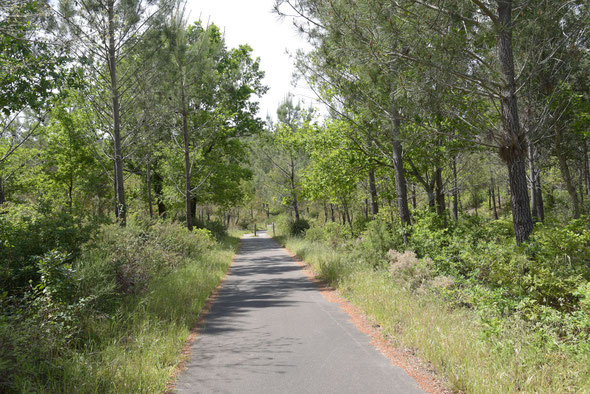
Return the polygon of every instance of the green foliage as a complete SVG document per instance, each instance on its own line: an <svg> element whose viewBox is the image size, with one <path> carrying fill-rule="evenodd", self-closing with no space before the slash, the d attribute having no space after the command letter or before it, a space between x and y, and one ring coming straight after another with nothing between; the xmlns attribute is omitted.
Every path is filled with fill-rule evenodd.
<svg viewBox="0 0 590 394"><path fill-rule="evenodd" d="M31 391L42 392L85 391L118 392L145 387L148 392L163 391L171 369L178 363L182 346L208 296L226 271L236 244L235 240L228 243L225 249L217 248L210 231L202 229L191 232L174 223L133 220L126 228L111 225L101 227L88 243L84 244L76 258L55 250L46 254L38 262L39 284L30 290L24 298L2 298L0 321L0 391ZM119 370L127 371L123 377Z"/></svg>
<svg viewBox="0 0 590 394"><path fill-rule="evenodd" d="M198 220L194 220L194 225L196 229L201 230L205 230L209 231L212 236L219 242L224 239L228 235L227 230L223 224L219 221L203 221L196 219Z"/></svg>
<svg viewBox="0 0 590 394"><path fill-rule="evenodd" d="M290 235L295 236L302 236L310 227L310 226L309 222L305 219L299 219L289 223L289 228L288 230Z"/></svg>
<svg viewBox="0 0 590 394"><path fill-rule="evenodd" d="M11 292L21 293L28 286L30 280L35 285L39 283L40 277L38 270L38 264L40 257L52 250L66 251L74 256L79 254L81 245L90 237L92 227L90 223L84 223L79 219L66 212L60 211L54 212L44 205L36 208L30 206L6 204L1 208L5 211L0 216L0 287Z"/></svg>

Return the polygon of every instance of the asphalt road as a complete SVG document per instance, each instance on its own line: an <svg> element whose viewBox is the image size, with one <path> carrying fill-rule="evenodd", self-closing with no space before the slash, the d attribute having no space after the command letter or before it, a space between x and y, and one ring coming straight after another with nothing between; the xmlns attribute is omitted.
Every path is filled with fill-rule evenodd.
<svg viewBox="0 0 590 394"><path fill-rule="evenodd" d="M422 393L416 382L401 369L392 365L389 360L371 345L368 337L359 331L337 304L327 301L288 253L264 233L258 237L243 237L240 250L211 310L200 327L198 337L192 345L192 357L177 379L175 392L182 393Z"/></svg>

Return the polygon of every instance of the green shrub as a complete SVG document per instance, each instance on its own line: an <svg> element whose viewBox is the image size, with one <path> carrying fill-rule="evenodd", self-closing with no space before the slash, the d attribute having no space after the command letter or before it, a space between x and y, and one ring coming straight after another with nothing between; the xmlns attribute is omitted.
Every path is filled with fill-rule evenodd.
<svg viewBox="0 0 590 394"><path fill-rule="evenodd" d="M40 277L38 270L38 264L40 257L52 250L66 251L73 257L79 255L81 245L86 242L92 233L93 223L83 223L81 219L61 211L54 212L27 205L16 205L5 203L0 212L0 287L12 294L20 294L28 288L30 280L35 285L39 283Z"/></svg>
<svg viewBox="0 0 590 394"><path fill-rule="evenodd" d="M302 236L310 227L310 226L309 222L305 219L299 219L289 223L289 234L293 236Z"/></svg>

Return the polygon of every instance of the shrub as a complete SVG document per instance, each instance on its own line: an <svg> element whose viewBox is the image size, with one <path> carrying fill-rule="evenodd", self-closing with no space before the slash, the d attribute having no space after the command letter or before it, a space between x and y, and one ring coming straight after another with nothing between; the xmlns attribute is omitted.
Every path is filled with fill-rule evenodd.
<svg viewBox="0 0 590 394"><path fill-rule="evenodd" d="M432 260L428 258L420 259L417 258L415 253L411 251L407 251L403 253L398 252L392 249L386 254L390 261L390 267L389 272L391 277L402 284L404 288L411 290L415 290L421 287L425 287L428 281L433 278L433 264Z"/></svg>
<svg viewBox="0 0 590 394"><path fill-rule="evenodd" d="M305 219L299 219L289 223L289 234L293 236L302 236L305 232L307 230L311 227L310 226L309 222Z"/></svg>

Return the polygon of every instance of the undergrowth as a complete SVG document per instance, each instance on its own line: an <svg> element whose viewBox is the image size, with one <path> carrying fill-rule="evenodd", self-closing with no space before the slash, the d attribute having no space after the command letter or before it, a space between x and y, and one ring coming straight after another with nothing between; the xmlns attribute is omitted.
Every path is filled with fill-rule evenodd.
<svg viewBox="0 0 590 394"><path fill-rule="evenodd" d="M312 226L303 237L279 237L279 241L309 264L315 272L375 319L395 344L414 349L448 379L453 389L471 393L542 392L590 392L590 287L588 283L590 234L585 220L576 221L560 226L537 226L533 241L522 247L514 246L509 224L503 220L487 222L477 218L463 218L461 222L443 225L430 213L416 213L409 249L405 248L399 233L382 219L368 223L366 229L356 237L352 237L345 227L334 223Z"/></svg>
<svg viewBox="0 0 590 394"><path fill-rule="evenodd" d="M216 287L228 268L239 238L226 236L217 243L208 230L196 230L190 233L178 224L161 222L130 223L125 229L113 225L101 227L73 258L67 252L55 250L44 255L38 260L39 284L32 283L21 298L6 296L2 300L3 310L0 320L0 391L23 392L108 392L114 393L162 392L181 357L181 350L207 298Z"/></svg>

